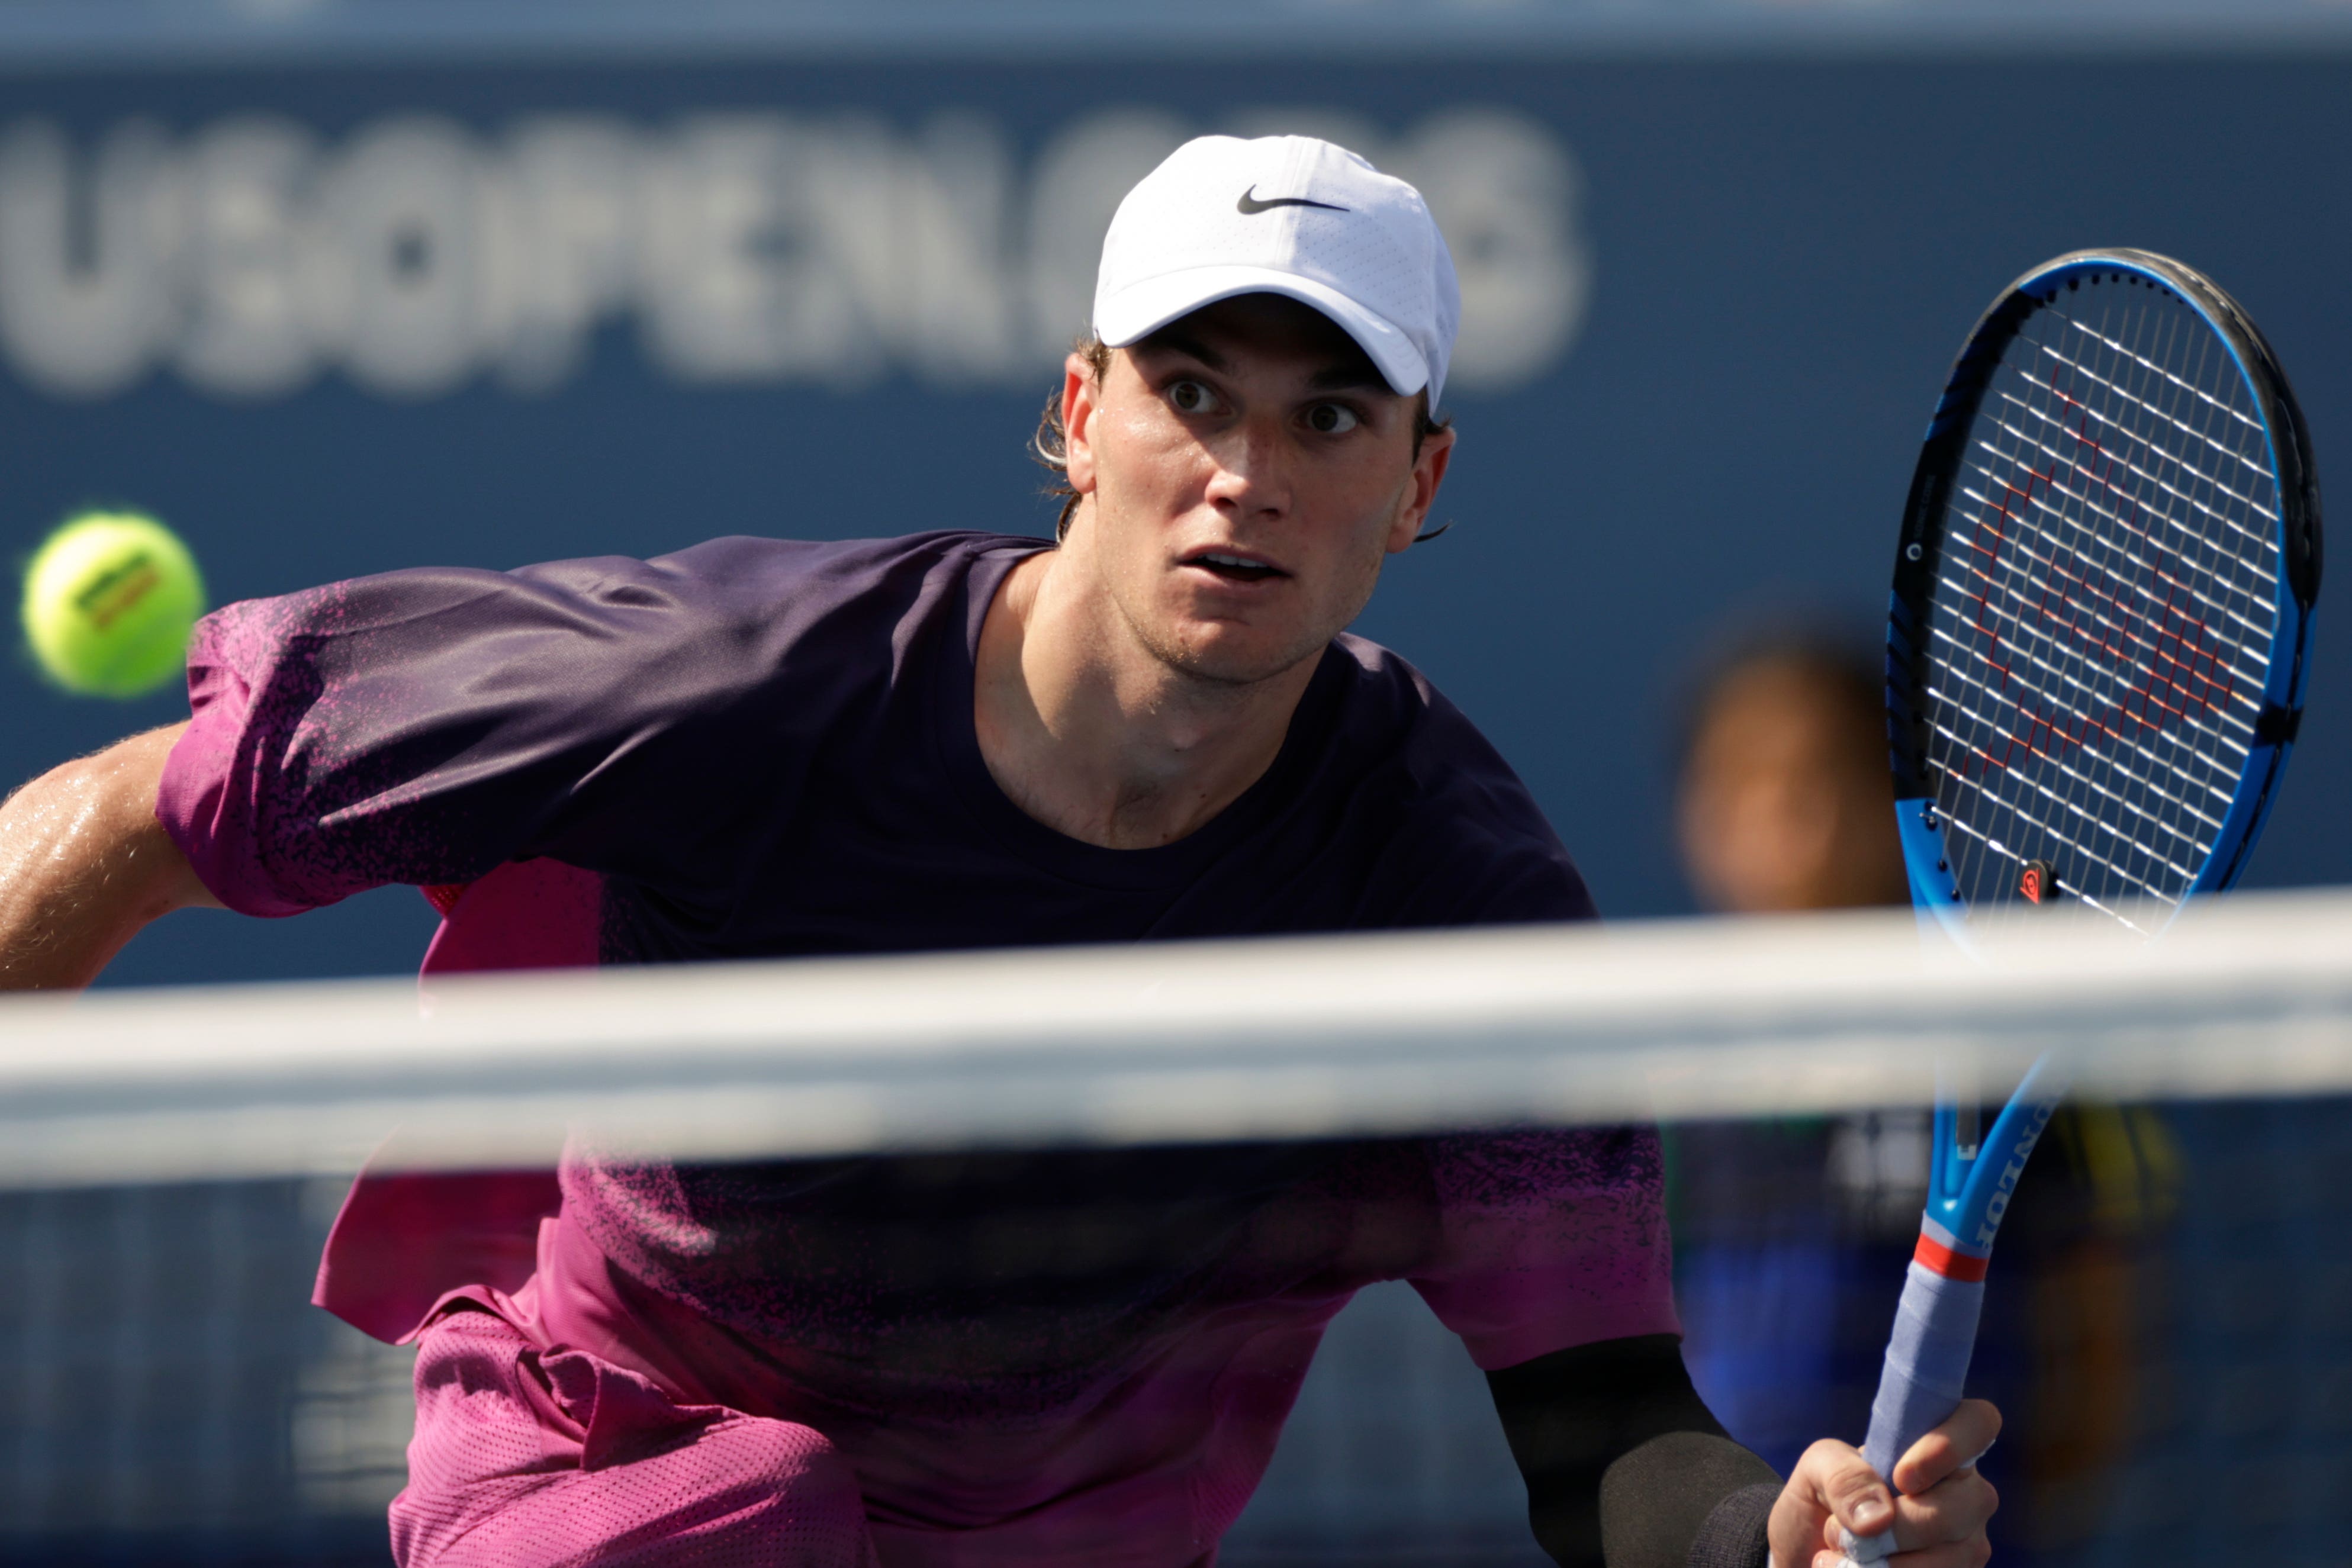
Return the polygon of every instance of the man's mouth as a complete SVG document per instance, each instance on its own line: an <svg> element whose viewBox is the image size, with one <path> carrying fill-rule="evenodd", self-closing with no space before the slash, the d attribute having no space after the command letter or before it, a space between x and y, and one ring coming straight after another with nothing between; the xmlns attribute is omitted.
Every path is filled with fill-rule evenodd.
<svg viewBox="0 0 2352 1568"><path fill-rule="evenodd" d="M1182 564L1199 567L1229 580L1252 582L1287 575L1281 569L1264 559L1246 553L1223 550L1203 550L1184 558Z"/></svg>

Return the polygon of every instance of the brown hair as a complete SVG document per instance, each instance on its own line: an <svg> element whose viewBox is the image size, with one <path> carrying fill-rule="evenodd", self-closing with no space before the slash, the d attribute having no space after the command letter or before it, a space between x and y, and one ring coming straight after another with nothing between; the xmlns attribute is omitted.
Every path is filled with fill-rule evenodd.
<svg viewBox="0 0 2352 1568"><path fill-rule="evenodd" d="M1056 541L1066 539L1081 498L1067 482L1067 434L1063 423L1061 387L1049 393L1029 446L1032 457L1056 476L1045 486L1043 494L1062 498L1055 527ZM1111 349L1090 329L1076 340L1072 348L1088 365L1091 381L1099 388L1110 364ZM1452 429L1452 420L1432 418L1426 388L1416 398L1412 450L1416 461L1428 436ZM1422 536L1425 540L1445 531L1446 525Z"/></svg>

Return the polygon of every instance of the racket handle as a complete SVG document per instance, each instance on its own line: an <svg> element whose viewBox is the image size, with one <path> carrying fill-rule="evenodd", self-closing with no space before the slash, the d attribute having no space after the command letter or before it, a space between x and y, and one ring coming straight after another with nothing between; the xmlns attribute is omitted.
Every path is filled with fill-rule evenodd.
<svg viewBox="0 0 2352 1568"><path fill-rule="evenodd" d="M1960 1403L1975 1341L1984 1291L1984 1281L1952 1279L1915 1260L1908 1268L1864 1449L1864 1458L1882 1477L1891 1479L1892 1467L1918 1439L1952 1415Z"/></svg>
<svg viewBox="0 0 2352 1568"><path fill-rule="evenodd" d="M1984 1281L1952 1279L1916 1260L1909 1265L1863 1452L1866 1461L1890 1483L1893 1466L1916 1441L1952 1415L1961 1401L1983 1300ZM1844 1549L1851 1561L1864 1564L1882 1560L1893 1551L1892 1528L1873 1537L1845 1539Z"/></svg>

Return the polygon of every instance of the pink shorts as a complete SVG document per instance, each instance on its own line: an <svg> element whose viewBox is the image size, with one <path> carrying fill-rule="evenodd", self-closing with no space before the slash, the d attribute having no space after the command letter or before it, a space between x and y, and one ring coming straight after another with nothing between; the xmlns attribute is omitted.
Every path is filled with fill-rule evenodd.
<svg viewBox="0 0 2352 1568"><path fill-rule="evenodd" d="M643 1376L575 1350L538 1350L517 1329L486 1312L457 1310L423 1332L415 1372L417 1426L409 1451L410 1483L391 1506L392 1550L401 1568L877 1568L857 1481L828 1438L805 1425L745 1415L719 1406L679 1406Z"/></svg>

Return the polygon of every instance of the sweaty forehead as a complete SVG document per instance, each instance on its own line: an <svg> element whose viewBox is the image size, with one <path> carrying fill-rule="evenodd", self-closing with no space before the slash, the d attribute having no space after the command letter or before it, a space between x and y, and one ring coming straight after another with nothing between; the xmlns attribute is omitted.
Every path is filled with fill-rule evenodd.
<svg viewBox="0 0 2352 1568"><path fill-rule="evenodd" d="M1286 370L1306 370L1318 388L1362 387L1386 392L1387 384L1371 360L1348 333L1324 314L1298 301L1270 294L1250 294L1215 302L1159 329L1133 346L1139 354L1176 351L1195 358L1213 370L1235 371L1255 362L1279 361Z"/></svg>

